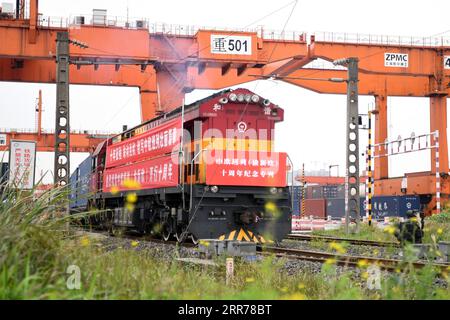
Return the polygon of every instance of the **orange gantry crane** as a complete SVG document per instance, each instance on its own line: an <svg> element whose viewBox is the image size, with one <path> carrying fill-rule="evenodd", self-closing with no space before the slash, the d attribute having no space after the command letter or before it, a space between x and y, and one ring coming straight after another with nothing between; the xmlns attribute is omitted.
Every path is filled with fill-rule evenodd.
<svg viewBox="0 0 450 320"><path fill-rule="evenodd" d="M16 140L37 141L37 149L42 152L50 152L54 151L55 135L53 131L48 131L44 132L42 128L42 114L43 110L42 105L42 92L39 90L36 106L36 126L35 130L19 129L0 129L0 133L3 137L0 140L0 151L7 151L9 147L9 141L12 139ZM98 144L116 133L102 132L78 131L71 130L71 139L70 152L93 152Z"/></svg>
<svg viewBox="0 0 450 320"><path fill-rule="evenodd" d="M418 97L428 97L430 101L430 131L439 130L441 190L444 199L450 194L447 134L447 99L450 89L450 41L443 38L414 38L326 33L309 36L303 33L276 33L263 30L230 31L195 28L184 26L149 24L147 20L125 21L110 18L105 14L94 12L92 16L77 16L71 21L38 15L38 0L29 0L29 15L20 11L0 19L0 43L7 44L0 46L0 81L55 82L55 41L57 31L68 31L70 39L88 44L88 48L70 47L70 84L84 84L125 86L135 86L139 88L141 105L141 117L143 121L179 106L185 94L195 89L218 89L255 80L261 78L271 77L321 93L346 94L346 83L332 82L333 78L346 78L346 71L338 68L311 67L311 62L321 59L327 61L348 57L359 58L359 94L375 96L375 144L382 143L387 139L387 96ZM388 178L388 162L386 157L375 158L375 193L381 195L401 194L401 178ZM434 179L436 170L432 164L431 171L409 175L407 194L434 194L436 190ZM431 161L435 162L434 152L430 152Z"/></svg>

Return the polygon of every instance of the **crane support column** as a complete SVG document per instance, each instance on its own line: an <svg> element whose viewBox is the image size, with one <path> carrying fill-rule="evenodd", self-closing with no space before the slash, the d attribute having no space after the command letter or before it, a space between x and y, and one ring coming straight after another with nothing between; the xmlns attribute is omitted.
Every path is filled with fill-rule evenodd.
<svg viewBox="0 0 450 320"><path fill-rule="evenodd" d="M387 95L375 95L375 106L376 104L374 115L375 113L375 144L379 144L385 142L388 137L387 104ZM388 161L388 157L375 157L374 162L374 180L376 180L388 178L388 168L389 170ZM387 153L383 146L381 149L375 148L374 153L375 156Z"/></svg>
<svg viewBox="0 0 450 320"><path fill-rule="evenodd" d="M70 137L69 114L69 32L58 32L57 35L56 62L56 85L57 89L56 98L55 136L55 144L54 175L54 182L56 186L63 186L68 185L70 172Z"/></svg>
<svg viewBox="0 0 450 320"><path fill-rule="evenodd" d="M439 144L439 173L443 173L448 174L449 170L448 155L447 130L447 96L443 95L430 96L430 131L432 132L439 131L439 136L438 140ZM435 165L436 161L436 155L434 150L430 150L431 160L431 169L432 173L436 173L437 169Z"/></svg>

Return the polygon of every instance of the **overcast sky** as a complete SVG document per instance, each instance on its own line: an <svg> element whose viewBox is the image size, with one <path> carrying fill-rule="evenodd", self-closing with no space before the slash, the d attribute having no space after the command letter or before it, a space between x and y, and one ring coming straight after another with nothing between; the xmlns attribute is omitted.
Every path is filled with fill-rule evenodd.
<svg viewBox="0 0 450 320"><path fill-rule="evenodd" d="M307 170L327 167L331 164L340 164L340 173L344 175L345 155L345 117L346 97L342 95L322 95L281 82L269 81L256 81L241 86L249 89L272 101L285 109L285 121L276 127L276 150L288 152L298 169L304 162ZM426 4L412 1L329 1L318 0L314 1L299 1L285 29L310 32L323 31L417 36L424 37L438 34L450 37L450 24L448 18L450 4L448 0L431 1ZM248 27L250 23L260 19L291 1L255 1L230 0L224 1L183 1L179 0L151 1L130 1L84 0L71 1L39 0L39 12L47 16L69 17L82 13L91 13L93 8L107 9L108 15L126 17L128 5L129 17L146 18L153 22L203 26ZM106 130L119 131L124 123L132 127L140 122L139 95L137 88L82 86L72 85L70 89L71 129ZM44 110L43 127L49 129L54 128L55 98L55 85L47 84L12 83L2 82L0 86L0 128L35 128L34 108L38 90L42 88ZM409 136L413 130L417 134L429 132L429 102L427 98L388 98L389 138L393 139L400 135ZM427 151L397 157L390 160L390 176L399 176L406 172L430 170L430 161ZM289 6L249 27L254 27L262 25L267 29L282 30L293 7ZM52 153L39 153L38 158L37 180L41 171L52 170ZM209 95L212 91L196 90L187 95L187 101L191 102ZM366 113L374 97L360 97L360 113ZM87 154L73 154L71 169L73 169ZM360 133L360 150L364 150L366 143L366 131ZM53 179L48 175L47 183Z"/></svg>

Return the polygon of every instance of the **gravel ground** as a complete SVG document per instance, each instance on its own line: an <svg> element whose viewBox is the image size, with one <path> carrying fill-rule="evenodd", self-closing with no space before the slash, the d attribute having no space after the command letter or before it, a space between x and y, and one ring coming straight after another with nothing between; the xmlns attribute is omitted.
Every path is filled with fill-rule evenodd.
<svg viewBox="0 0 450 320"><path fill-rule="evenodd" d="M95 237L100 245L108 251L111 251L120 248L127 249L131 249L144 252L155 258L171 261L174 257L181 258L201 258L201 255L195 247L188 247L149 241L144 238L140 239L133 239L122 237L115 237L105 234L89 233L89 235ZM293 275L301 272L315 274L320 273L322 268L322 263L318 262L283 258L278 258L275 262L279 262L278 259L282 259L284 264L281 268L280 272L285 272L289 275ZM374 256L374 249L379 250L376 257L383 257L387 248L381 247L348 245L347 249L347 253L355 255L367 255ZM312 247L310 241L284 240L281 246L292 248L300 248L304 249L317 250L317 247ZM336 271L337 275L350 271L354 280L361 280L361 270L357 268L340 266L336 266ZM446 286L446 282L438 279L436 284ZM382 271L382 276L387 275L388 271ZM265 259L258 255L256 260ZM390 257L396 257L395 254Z"/></svg>
<svg viewBox="0 0 450 320"><path fill-rule="evenodd" d="M400 248L368 246L366 245L355 245L347 244L349 245L344 245L346 250L346 254L354 256L366 256L371 257L382 258L401 259L400 253L401 249ZM287 239L282 241L281 246L288 248L299 249L312 250L326 252L333 252L329 247L330 242L305 241L299 240L293 240Z"/></svg>

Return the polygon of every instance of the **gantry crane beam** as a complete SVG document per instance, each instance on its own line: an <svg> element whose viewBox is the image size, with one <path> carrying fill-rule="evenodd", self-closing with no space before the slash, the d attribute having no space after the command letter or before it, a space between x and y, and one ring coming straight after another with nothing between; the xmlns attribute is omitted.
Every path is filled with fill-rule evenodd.
<svg viewBox="0 0 450 320"><path fill-rule="evenodd" d="M54 133L41 133L39 136L37 132L21 132L15 131L1 132L0 130L0 134L6 134L6 145L0 145L0 151L8 151L9 147L9 141L12 139L18 140L37 141L37 151L42 152L54 152L55 137ZM70 152L93 152L98 144L112 135L85 133L78 133L72 132L70 136L71 141L70 144Z"/></svg>
<svg viewBox="0 0 450 320"><path fill-rule="evenodd" d="M311 41L309 56L313 59L318 58L330 61L343 56L358 56L361 62L360 73L360 81L359 94L375 95L377 113L375 117L375 144L382 143L387 139L387 96L405 96L430 97L430 131L440 130L439 145L442 151L440 155L440 173L448 174L449 170L448 159L447 130L447 114L446 109L447 97L450 92L450 71L444 67L444 57L450 55L450 47L391 46L322 42ZM306 80L300 79L314 76L326 78L343 77L345 71L339 70L311 70L303 69L292 72L283 80L290 83L321 93L344 93L345 84ZM407 67L396 67L386 66L385 55L394 53L407 54ZM388 162L386 158L375 158L375 179L388 178ZM431 164L436 161L434 152L430 152ZM432 166L432 174L436 167Z"/></svg>
<svg viewBox="0 0 450 320"><path fill-rule="evenodd" d="M298 57L308 52L304 40L288 41L263 40L257 37L256 33L238 33L252 38L253 54L246 56L239 55L230 60L229 55L213 55L208 50L210 32L200 30L196 36L180 37L161 34L149 34L147 30L139 30L108 27L103 28L88 26L68 29L70 38L88 44L88 48L82 49L71 45L71 61L76 64L77 71L72 73L73 65L70 71L70 82L74 84L89 84L131 86L139 87L141 98L141 110L142 120L151 119L160 112L170 110L180 105L185 93L195 89L191 72L194 68L198 76L204 77L203 71L213 69L220 70L217 88L251 81L246 75L271 63L288 59L295 51ZM40 28L36 43L30 44L30 30L24 26L4 26L0 19L0 41L8 41L11 45L0 47L0 81L25 81L54 83L55 79L54 57L55 53L55 33L61 28ZM226 34L217 30L217 34Z"/></svg>

